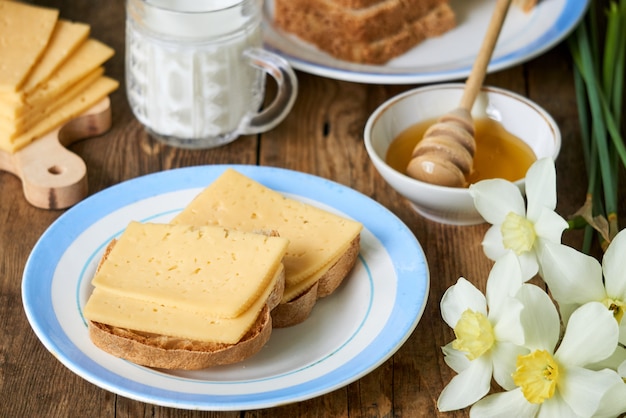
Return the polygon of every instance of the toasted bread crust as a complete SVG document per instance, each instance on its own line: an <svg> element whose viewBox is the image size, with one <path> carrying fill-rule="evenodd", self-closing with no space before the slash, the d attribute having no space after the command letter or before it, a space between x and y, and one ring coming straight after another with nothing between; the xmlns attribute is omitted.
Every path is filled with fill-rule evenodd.
<svg viewBox="0 0 626 418"><path fill-rule="evenodd" d="M354 266L357 260L360 249L360 233L351 243L349 247L340 259L320 278L317 293L318 299L332 294L339 286Z"/></svg>
<svg viewBox="0 0 626 418"><path fill-rule="evenodd" d="M194 370L240 362L257 353L269 340L273 327L270 311L278 305L282 299L285 283L283 266L280 275L267 301L253 325L237 344L212 343L145 333L95 322L89 321L88 326L90 338L94 344L105 352L143 366L168 369ZM105 249L104 254L97 267L98 271L117 241L112 240Z"/></svg>
<svg viewBox="0 0 626 418"><path fill-rule="evenodd" d="M271 312L274 328L280 328L292 326L302 322L308 318L318 299L325 297L333 293L341 284L356 263L360 249L360 233L351 243L349 247L335 264L312 286L303 294L302 294L295 299L278 305Z"/></svg>
<svg viewBox="0 0 626 418"><path fill-rule="evenodd" d="M305 292L293 300L285 303L281 303L274 308L271 313L274 328L282 328L292 326L300 323L307 319L316 303L319 281L318 281Z"/></svg>
<svg viewBox="0 0 626 418"><path fill-rule="evenodd" d="M266 344L270 337L272 329L272 321L269 308L266 304L253 326L237 344L227 344L207 343L156 335L150 335L94 322L89 322L89 336L94 344L108 353L140 365L157 368L170 369L196 370L214 366L230 364L239 362L257 353Z"/></svg>

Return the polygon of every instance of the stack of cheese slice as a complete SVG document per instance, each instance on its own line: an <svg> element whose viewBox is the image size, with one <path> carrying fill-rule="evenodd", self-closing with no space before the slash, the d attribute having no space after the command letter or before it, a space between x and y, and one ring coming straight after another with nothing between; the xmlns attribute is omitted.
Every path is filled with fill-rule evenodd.
<svg viewBox="0 0 626 418"><path fill-rule="evenodd" d="M58 10L34 6L14 1L0 0L0 149L12 153L86 111L118 87L118 82L104 75L103 65L114 53L113 49L94 39L89 38L90 28L87 24L70 22L59 18Z"/></svg>
<svg viewBox="0 0 626 418"><path fill-rule="evenodd" d="M229 230L219 227L197 227L178 225L131 222L106 257L91 282L95 288L85 307L84 314L89 320L145 332L200 341L236 344L255 321L280 277L283 256L289 242L284 238Z"/></svg>
<svg viewBox="0 0 626 418"><path fill-rule="evenodd" d="M195 198L171 223L183 225L217 225L247 232L271 230L290 241L284 261L285 269L285 289L282 303L272 312L275 327L281 327L293 325L306 319L318 297L325 297L334 291L352 268L358 256L362 224L319 208L285 196L229 168Z"/></svg>

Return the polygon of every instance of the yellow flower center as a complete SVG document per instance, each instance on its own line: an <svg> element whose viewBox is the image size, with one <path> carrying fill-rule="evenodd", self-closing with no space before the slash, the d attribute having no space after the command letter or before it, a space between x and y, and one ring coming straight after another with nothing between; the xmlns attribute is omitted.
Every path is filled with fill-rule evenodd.
<svg viewBox="0 0 626 418"><path fill-rule="evenodd" d="M552 356L546 350L537 350L525 355L520 355L517 359L517 366L516 371L512 375L514 383L521 388L523 394L530 403L539 404L550 398L554 395L555 390L559 377L559 369L558 365Z"/></svg>
<svg viewBox="0 0 626 418"><path fill-rule="evenodd" d="M615 318L620 325L622 319L624 315L624 312L626 308L626 304L622 301L609 298L603 299L603 304L611 311L612 311Z"/></svg>
<svg viewBox="0 0 626 418"><path fill-rule="evenodd" d="M495 339L492 326L488 319L481 313L475 312L470 309L466 309L462 314L454 329L455 334L457 338L452 343L453 348L467 353L467 358L473 360L479 357L486 352L493 346Z"/></svg>
<svg viewBox="0 0 626 418"><path fill-rule="evenodd" d="M533 223L524 217L514 213L515 212L509 212L501 226L501 231L503 239L503 244L505 248L513 250L518 255L519 255L532 249L536 236Z"/></svg>

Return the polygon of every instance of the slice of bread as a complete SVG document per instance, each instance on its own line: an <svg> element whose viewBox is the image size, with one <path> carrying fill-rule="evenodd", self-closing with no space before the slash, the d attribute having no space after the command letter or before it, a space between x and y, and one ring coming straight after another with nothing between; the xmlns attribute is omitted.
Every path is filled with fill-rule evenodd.
<svg viewBox="0 0 626 418"><path fill-rule="evenodd" d="M274 20L277 27L315 45L320 49L339 59L355 62L371 64L382 64L397 56L402 54L427 38L441 35L456 26L456 19L453 11L446 0L380 0L376 2L368 2L366 7L359 8L346 5L346 0L275 0Z"/></svg>
<svg viewBox="0 0 626 418"><path fill-rule="evenodd" d="M88 325L90 339L96 346L110 354L143 366L167 369L174 369L193 370L235 363L245 360L258 352L269 340L273 327L270 312L281 302L285 283L284 269L281 264L275 275L276 279L272 288L254 322L239 341L233 344L203 341L180 337L175 337L130 329L89 320ZM109 243L97 267L97 274L109 257L117 241L113 240Z"/></svg>
<svg viewBox="0 0 626 418"><path fill-rule="evenodd" d="M276 0L275 5L275 20L280 28L288 25L303 32L319 33L324 32L330 32L335 35L340 35L342 41L349 42L369 43L386 38L395 33L406 24L427 15L441 5L446 3L446 0L380 0L366 7L360 8L354 8L342 5L336 0Z"/></svg>
<svg viewBox="0 0 626 418"><path fill-rule="evenodd" d="M157 335L152 335L90 321L88 326L90 338L95 345L108 353L140 365L156 368L190 370L195 370L240 362L257 353L266 344L270 337L272 329L272 320L267 305L262 311L254 325L237 344L226 344L202 342Z"/></svg>

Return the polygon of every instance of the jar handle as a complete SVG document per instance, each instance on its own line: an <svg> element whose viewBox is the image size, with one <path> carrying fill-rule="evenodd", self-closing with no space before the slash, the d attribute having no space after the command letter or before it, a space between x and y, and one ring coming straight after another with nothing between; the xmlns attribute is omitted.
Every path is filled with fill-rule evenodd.
<svg viewBox="0 0 626 418"><path fill-rule="evenodd" d="M292 108L296 98L298 89L298 82L294 71L290 65L284 58L260 48L249 48L244 51L244 56L249 59L251 64L273 77L277 84L277 92L275 97L269 105L259 113L252 115L241 129L240 134L254 134L268 131L278 125L285 118Z"/></svg>

